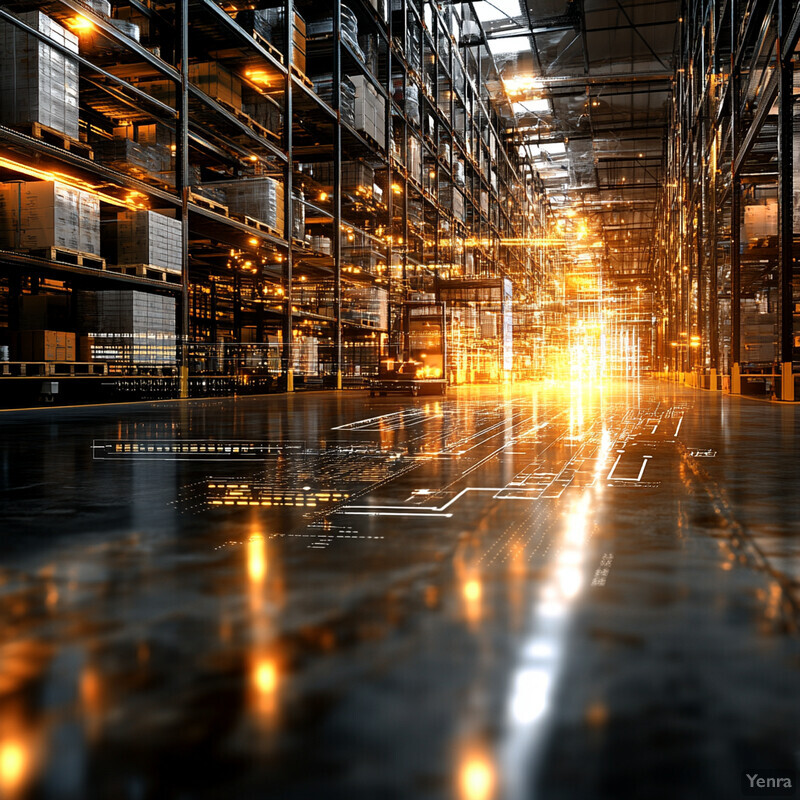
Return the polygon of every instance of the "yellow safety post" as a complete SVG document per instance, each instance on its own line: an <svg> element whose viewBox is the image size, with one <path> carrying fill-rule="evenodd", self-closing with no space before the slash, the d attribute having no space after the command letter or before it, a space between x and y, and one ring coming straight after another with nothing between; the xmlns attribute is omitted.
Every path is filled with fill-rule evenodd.
<svg viewBox="0 0 800 800"><path fill-rule="evenodd" d="M739 363L734 363L732 367L730 394L741 394L741 377Z"/></svg>
<svg viewBox="0 0 800 800"><path fill-rule="evenodd" d="M793 362L781 362L781 401L794 402L794 387L793 366Z"/></svg>

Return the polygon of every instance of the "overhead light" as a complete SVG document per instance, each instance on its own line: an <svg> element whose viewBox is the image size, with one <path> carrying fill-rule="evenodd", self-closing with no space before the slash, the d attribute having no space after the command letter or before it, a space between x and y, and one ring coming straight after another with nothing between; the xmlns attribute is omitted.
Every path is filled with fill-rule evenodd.
<svg viewBox="0 0 800 800"><path fill-rule="evenodd" d="M66 24L70 29L79 33L84 32L88 32L94 29L94 23L87 18L80 15L77 15L67 20Z"/></svg>

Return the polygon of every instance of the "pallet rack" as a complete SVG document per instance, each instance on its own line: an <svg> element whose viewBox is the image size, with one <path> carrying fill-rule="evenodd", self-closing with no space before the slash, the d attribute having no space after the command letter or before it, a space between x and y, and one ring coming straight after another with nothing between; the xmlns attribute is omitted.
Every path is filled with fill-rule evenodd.
<svg viewBox="0 0 800 800"><path fill-rule="evenodd" d="M795 398L794 366L800 353L800 288L796 261L800 227L796 220L798 176L796 164L800 135L794 109L796 52L800 33L800 8L784 0L766 3L755 0L710 0L687 4L681 28L681 64L677 74L672 111L674 137L665 144L668 176L659 209L661 227L651 255L663 314L658 323L657 358L661 372L691 373L693 383L713 389L724 387L732 392L770 392L787 401Z"/></svg>
<svg viewBox="0 0 800 800"><path fill-rule="evenodd" d="M390 7L368 0L350 0L347 6L365 40L366 54L343 31L341 0L330 4L331 33L306 36L304 64L297 54L296 13L308 22L321 14L310 0L264 3L283 20L277 46L259 33L235 3L195 0L114 2L110 16L79 0L14 1L0 9L0 19L60 50L59 46L19 20L17 14L34 8L80 33L80 54L61 52L80 66L81 141L74 146L0 124L0 169L4 180L33 180L55 175L98 192L105 216L130 206L168 209L181 223L182 272L178 283L142 270L93 269L81 263L8 251L0 253L0 266L10 301L23 292L38 292L45 281L61 281L67 290L128 287L177 298L178 380L172 375L164 392L200 392L197 350L205 348L210 361L221 345L233 350L243 343L264 345L271 355L261 363L277 388L294 389L296 370L305 373L305 383L339 387L376 370L380 353L403 346L402 309L414 292L437 296L440 279L509 277L517 294L534 299L542 265L536 249L524 246L542 223L543 188L523 165L512 140L513 118L486 86L498 77L483 39L460 36L465 20L480 28L471 3L439 5L425 0L390 0ZM139 166L102 157L119 126L150 126L172 144L171 168L158 174ZM245 213L231 211L214 189L223 183L275 178L283 189L283 230ZM383 140L355 127L341 106L344 79L352 78L384 103ZM200 85L192 69L211 61L241 82L243 95L268 111L269 121ZM358 193L342 177L353 162L374 171L374 185ZM385 298L386 313L352 313L353 297ZM313 90L315 76L331 73L328 102ZM327 162L330 181L318 181L305 167ZM120 30L118 20L140 24L140 42ZM16 325L14 303L6 302L9 329ZM302 363L313 339L315 356Z"/></svg>

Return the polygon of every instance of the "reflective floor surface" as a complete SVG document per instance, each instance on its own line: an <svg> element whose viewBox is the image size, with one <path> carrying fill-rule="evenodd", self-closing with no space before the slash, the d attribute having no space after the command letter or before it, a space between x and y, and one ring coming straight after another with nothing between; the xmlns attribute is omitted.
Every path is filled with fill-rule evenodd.
<svg viewBox="0 0 800 800"><path fill-rule="evenodd" d="M445 398L374 398L358 392L0 413L0 615L0 797L132 800L210 798L479 800L718 799L740 798L743 772L797 767L800 711L800 655L796 587L800 571L799 410L648 382L590 386L533 385L454 390Z"/></svg>

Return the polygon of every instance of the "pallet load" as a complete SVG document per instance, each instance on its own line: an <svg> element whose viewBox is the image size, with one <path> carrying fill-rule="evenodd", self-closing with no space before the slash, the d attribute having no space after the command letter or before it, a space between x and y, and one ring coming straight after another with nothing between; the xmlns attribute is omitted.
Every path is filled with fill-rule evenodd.
<svg viewBox="0 0 800 800"><path fill-rule="evenodd" d="M273 230L279 236L284 236L285 226L284 188L282 183L268 177L262 177L221 185L225 190L228 207L231 213L249 216L263 223Z"/></svg>
<svg viewBox="0 0 800 800"><path fill-rule="evenodd" d="M68 332L48 330L23 330L13 335L12 346L12 352L15 360L25 362L68 362L75 361L76 349L76 338L74 333Z"/></svg>
<svg viewBox="0 0 800 800"><path fill-rule="evenodd" d="M292 66L302 73L306 72L306 49L307 31L306 24L303 18L295 12L293 18L292 32L293 52ZM285 18L284 9L264 9L261 24L269 27L271 43L283 53L286 53Z"/></svg>
<svg viewBox="0 0 800 800"><path fill-rule="evenodd" d="M217 62L204 62L189 65L188 73L189 81L208 96L241 111L242 107L242 80ZM156 81L142 81L137 84L138 88L146 92L159 101L174 106L176 101L176 87L173 80L158 80Z"/></svg>
<svg viewBox="0 0 800 800"><path fill-rule="evenodd" d="M355 128L371 138L381 147L385 143L386 127L385 115L386 111L385 101L374 86L366 77L357 75L349 77L355 88Z"/></svg>
<svg viewBox="0 0 800 800"><path fill-rule="evenodd" d="M386 329L388 325L388 294L386 290L380 287L345 284L342 288L343 301L342 306L342 318L360 325L382 329Z"/></svg>
<svg viewBox="0 0 800 800"><path fill-rule="evenodd" d="M21 250L55 250L62 249L76 253L96 256L100 256L100 209L99 198L92 194L56 181L34 181L0 184L0 246L8 249ZM51 253L48 257L54 260L57 256Z"/></svg>
<svg viewBox="0 0 800 800"><path fill-rule="evenodd" d="M354 12L345 5L341 5L341 38L351 47L358 58L364 63L365 55L359 43L358 30L358 20ZM334 26L333 15L325 17L309 22L307 28L307 34L309 38L332 36Z"/></svg>
<svg viewBox="0 0 800 800"><path fill-rule="evenodd" d="M76 301L81 337L81 360L107 361L110 366L124 367L139 366L153 367L174 366L176 362L176 305L175 298L138 291L118 290L116 291L80 292Z"/></svg>
<svg viewBox="0 0 800 800"><path fill-rule="evenodd" d="M154 211L144 210L130 210L117 213L117 264L121 267L134 267L138 269L155 268L174 274L182 274L182 229L180 221Z"/></svg>
<svg viewBox="0 0 800 800"><path fill-rule="evenodd" d="M355 88L351 80L346 76L342 76L338 97L341 119L349 125L355 125ZM333 81L333 73L326 73L313 78L314 90L317 95L329 105L334 106Z"/></svg>
<svg viewBox="0 0 800 800"><path fill-rule="evenodd" d="M75 140L79 137L78 90L79 78L77 62L10 23L0 21L0 121L6 124L18 126L42 125ZM17 15L20 20L70 51L78 54L78 37L41 12L33 11Z"/></svg>

